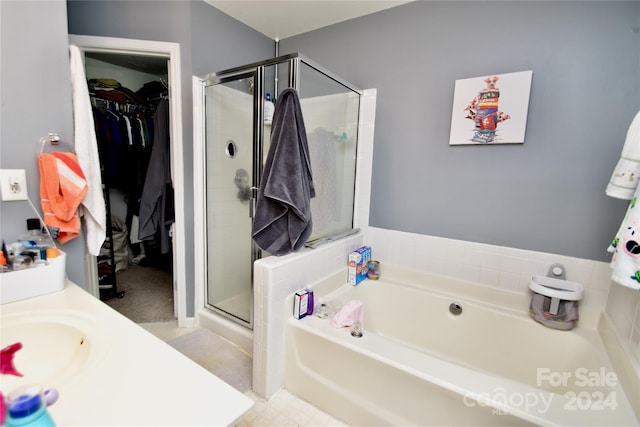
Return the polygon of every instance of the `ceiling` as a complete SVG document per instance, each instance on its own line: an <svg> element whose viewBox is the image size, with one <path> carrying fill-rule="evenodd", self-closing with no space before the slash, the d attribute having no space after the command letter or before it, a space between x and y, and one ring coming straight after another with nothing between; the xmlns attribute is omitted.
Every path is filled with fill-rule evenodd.
<svg viewBox="0 0 640 427"><path fill-rule="evenodd" d="M354 18L366 15L407 3L414 0L282 0L278 1L268 0L204 0L209 4L276 41Z"/></svg>
<svg viewBox="0 0 640 427"><path fill-rule="evenodd" d="M407 3L415 0L204 0L209 4L274 40L279 40L340 22L380 11ZM159 76L167 76L167 57L141 56L112 53L86 52L86 57Z"/></svg>

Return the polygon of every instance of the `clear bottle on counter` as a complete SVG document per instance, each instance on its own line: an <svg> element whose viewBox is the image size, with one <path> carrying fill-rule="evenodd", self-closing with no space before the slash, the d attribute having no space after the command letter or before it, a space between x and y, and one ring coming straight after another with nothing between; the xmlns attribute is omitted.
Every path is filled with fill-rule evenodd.
<svg viewBox="0 0 640 427"><path fill-rule="evenodd" d="M42 232L43 228L39 219L37 218L29 218L27 221L27 233L20 236L18 240L22 245L23 247L27 248L38 247L45 248L56 247L50 235Z"/></svg>

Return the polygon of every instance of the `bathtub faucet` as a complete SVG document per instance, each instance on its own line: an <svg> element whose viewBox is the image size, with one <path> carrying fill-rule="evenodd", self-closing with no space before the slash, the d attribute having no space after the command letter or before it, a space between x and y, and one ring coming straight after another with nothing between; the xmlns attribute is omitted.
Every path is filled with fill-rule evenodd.
<svg viewBox="0 0 640 427"><path fill-rule="evenodd" d="M358 320L354 321L354 322L352 326L351 335L358 338L363 336L362 327L362 323Z"/></svg>

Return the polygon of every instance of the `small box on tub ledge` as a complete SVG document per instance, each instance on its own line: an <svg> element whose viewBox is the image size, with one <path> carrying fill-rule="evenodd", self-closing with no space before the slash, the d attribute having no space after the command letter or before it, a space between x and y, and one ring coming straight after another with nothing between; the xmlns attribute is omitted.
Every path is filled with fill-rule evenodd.
<svg viewBox="0 0 640 427"><path fill-rule="evenodd" d="M368 246L364 246L357 249L349 254L348 263L348 280L349 284L356 286L363 280L367 278L368 270L368 263L372 257L372 249Z"/></svg>
<svg viewBox="0 0 640 427"><path fill-rule="evenodd" d="M4 304L20 300L60 291L64 288L66 265L66 254L59 250L59 255L54 258L49 258L46 265L15 271L5 272L0 274L0 304Z"/></svg>

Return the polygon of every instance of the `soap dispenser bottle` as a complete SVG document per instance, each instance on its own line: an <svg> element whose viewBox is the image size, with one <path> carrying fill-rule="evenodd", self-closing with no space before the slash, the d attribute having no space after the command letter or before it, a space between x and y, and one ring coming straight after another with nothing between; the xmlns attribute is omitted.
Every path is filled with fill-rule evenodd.
<svg viewBox="0 0 640 427"><path fill-rule="evenodd" d="M275 107L271 99L271 94L267 92L264 104L264 121L269 123L272 122L275 109Z"/></svg>

